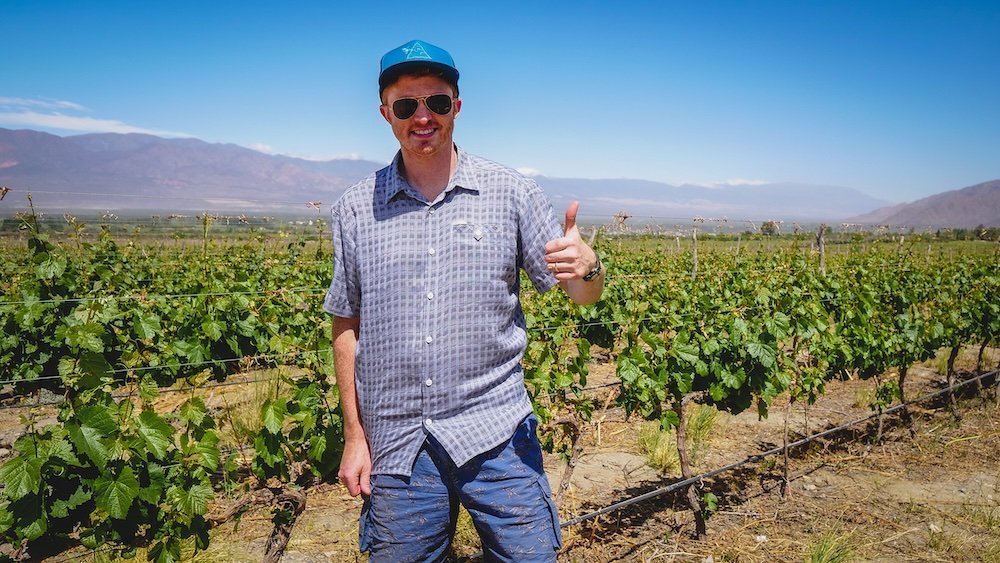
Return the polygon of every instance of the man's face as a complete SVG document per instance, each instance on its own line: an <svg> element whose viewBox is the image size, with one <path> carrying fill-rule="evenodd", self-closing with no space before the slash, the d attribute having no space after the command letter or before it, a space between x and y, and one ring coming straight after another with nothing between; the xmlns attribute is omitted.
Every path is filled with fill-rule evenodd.
<svg viewBox="0 0 1000 563"><path fill-rule="evenodd" d="M408 76L404 75L384 90L383 95L384 104L380 108L380 112L391 126L403 152L416 157L430 157L442 151L450 151L453 145L452 137L454 121L461 109L461 100L457 98L453 100L451 113L440 115L428 109L424 100L419 101L415 114L406 119L398 119L393 113L391 107L393 102L401 98L420 98L436 94L454 95L453 88L446 82L437 76Z"/></svg>

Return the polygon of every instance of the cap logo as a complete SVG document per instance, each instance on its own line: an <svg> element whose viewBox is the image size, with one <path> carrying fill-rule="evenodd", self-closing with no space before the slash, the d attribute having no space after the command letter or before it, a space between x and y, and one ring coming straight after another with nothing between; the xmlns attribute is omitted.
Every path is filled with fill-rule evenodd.
<svg viewBox="0 0 1000 563"><path fill-rule="evenodd" d="M425 49L419 42L415 42L408 48L404 47L402 50L406 53L406 60L432 60L432 58Z"/></svg>

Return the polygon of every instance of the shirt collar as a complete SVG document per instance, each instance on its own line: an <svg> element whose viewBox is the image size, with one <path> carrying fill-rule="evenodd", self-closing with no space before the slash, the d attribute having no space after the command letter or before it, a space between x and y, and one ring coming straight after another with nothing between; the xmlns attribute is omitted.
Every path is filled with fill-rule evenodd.
<svg viewBox="0 0 1000 563"><path fill-rule="evenodd" d="M469 154L455 144L458 157L456 170L443 192L446 193L456 188L459 188L479 193L480 189L480 184L471 167ZM382 204L389 203L399 192L405 192L408 184L399 172L399 167L402 157L402 151L398 151L388 169L388 177L382 195Z"/></svg>

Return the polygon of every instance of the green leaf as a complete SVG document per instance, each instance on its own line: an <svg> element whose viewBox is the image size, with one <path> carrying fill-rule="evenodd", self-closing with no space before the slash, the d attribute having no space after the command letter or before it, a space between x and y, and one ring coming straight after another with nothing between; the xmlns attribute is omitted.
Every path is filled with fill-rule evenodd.
<svg viewBox="0 0 1000 563"><path fill-rule="evenodd" d="M181 544L179 539L171 536L160 541L153 545L148 554L148 560L158 563L175 563L181 560Z"/></svg>
<svg viewBox="0 0 1000 563"><path fill-rule="evenodd" d="M710 491L706 491L702 496L703 512L706 516L715 512L718 508L719 500L717 496Z"/></svg>
<svg viewBox="0 0 1000 563"><path fill-rule="evenodd" d="M320 461L323 459L323 455L327 447L327 440L325 434L319 434L312 437L309 442L308 457L310 461Z"/></svg>
<svg viewBox="0 0 1000 563"><path fill-rule="evenodd" d="M675 357L683 361L693 365L699 360L698 351L698 347L693 344L681 344L677 341L674 341L674 345L672 347L672 351Z"/></svg>
<svg viewBox="0 0 1000 563"><path fill-rule="evenodd" d="M77 508L92 498L91 492L81 484L72 495L65 499L59 499L53 502L50 510L50 514L58 518L63 518L67 516L71 510Z"/></svg>
<svg viewBox="0 0 1000 563"><path fill-rule="evenodd" d="M155 338L157 334L161 332L160 317L154 314L140 314L136 313L133 326L136 334L141 340L151 340Z"/></svg>
<svg viewBox="0 0 1000 563"><path fill-rule="evenodd" d="M137 497L138 499L155 506L159 504L166 484L166 475L163 467L155 463L149 463L146 467L148 478L148 485L141 487Z"/></svg>
<svg viewBox="0 0 1000 563"><path fill-rule="evenodd" d="M762 343L754 341L754 342L747 342L747 351L750 356L758 361L766 368L770 368L775 365L776 359L776 354L774 350L768 346Z"/></svg>
<svg viewBox="0 0 1000 563"><path fill-rule="evenodd" d="M183 487L173 486L168 490L167 497L172 506L179 512L189 519L207 512L209 502L214 496L211 486L203 483L199 483L188 487Z"/></svg>
<svg viewBox="0 0 1000 563"><path fill-rule="evenodd" d="M12 526L19 536L30 541L42 537L48 529L48 523L46 514L42 509L43 505L42 500L36 494L31 494L11 503L8 508L12 512L14 521Z"/></svg>
<svg viewBox="0 0 1000 563"><path fill-rule="evenodd" d="M104 345L102 339L105 333L104 329L100 324L90 322L68 327L65 332L65 340L67 345L83 350L88 350L93 352L100 353L104 351Z"/></svg>
<svg viewBox="0 0 1000 563"><path fill-rule="evenodd" d="M620 355L616 373L623 383L630 384L634 384L642 374L641 370L638 367L631 359L623 355Z"/></svg>
<svg viewBox="0 0 1000 563"><path fill-rule="evenodd" d="M206 336L208 336L210 340L214 342L220 340L223 334L223 330L226 328L224 324L216 320L210 320L202 323L201 327Z"/></svg>
<svg viewBox="0 0 1000 563"><path fill-rule="evenodd" d="M140 397L144 402L149 403L155 400L159 395L159 387L155 380L152 376L146 375L141 378L139 382L139 393Z"/></svg>
<svg viewBox="0 0 1000 563"><path fill-rule="evenodd" d="M9 500L0 504L0 536L4 537L8 537L7 533L14 524L14 514L9 510L10 504Z"/></svg>
<svg viewBox="0 0 1000 563"><path fill-rule="evenodd" d="M193 397L185 402L180 409L180 419L182 423L189 427L201 427L202 423L207 415L207 409L203 400L199 397Z"/></svg>
<svg viewBox="0 0 1000 563"><path fill-rule="evenodd" d="M174 428L168 423L151 410L144 410L138 418L138 433L142 438L148 450L152 452L157 459L162 460L166 457L167 451L172 442L174 432Z"/></svg>
<svg viewBox="0 0 1000 563"><path fill-rule="evenodd" d="M44 449L45 452L44 457L51 458L57 458L72 465L80 465L80 462L72 448L72 445L65 439L65 435L61 434L58 438L52 438L45 442Z"/></svg>
<svg viewBox="0 0 1000 563"><path fill-rule="evenodd" d="M263 424L266 429L273 434L280 434L283 426L286 409L286 402L283 400L268 400L262 405L261 414Z"/></svg>
<svg viewBox="0 0 1000 563"><path fill-rule="evenodd" d="M44 459L36 456L23 454L6 461L0 469L0 483L4 484L4 495L11 500L17 500L29 494L38 494L41 481L41 469Z"/></svg>
<svg viewBox="0 0 1000 563"><path fill-rule="evenodd" d="M660 412L660 428L665 431L672 428L676 428L679 424L679 417L673 410Z"/></svg>
<svg viewBox="0 0 1000 563"><path fill-rule="evenodd" d="M107 463L110 453L108 439L117 429L116 423L104 406L89 406L81 408L77 417L79 424L67 423L66 427L71 440L78 450L86 454L97 467L103 470Z"/></svg>
<svg viewBox="0 0 1000 563"><path fill-rule="evenodd" d="M94 481L94 488L97 495L95 499L97 507L108 513L112 518L123 519L127 516L128 511L139 492L139 483L130 467L126 466L117 478L111 478L104 473Z"/></svg>
<svg viewBox="0 0 1000 563"><path fill-rule="evenodd" d="M50 280L58 278L62 276L66 269L67 263L66 258L57 255L45 254L46 259L36 266L36 274L39 279L46 280Z"/></svg>
<svg viewBox="0 0 1000 563"><path fill-rule="evenodd" d="M112 374L113 368L101 353L93 352L84 352L81 356L76 368L84 375L77 384L78 389L93 389L101 386L104 382L104 378L108 377Z"/></svg>
<svg viewBox="0 0 1000 563"><path fill-rule="evenodd" d="M192 453L200 458L200 465L209 471L214 472L219 466L221 455L218 445L219 439L215 432L207 431L194 447Z"/></svg>

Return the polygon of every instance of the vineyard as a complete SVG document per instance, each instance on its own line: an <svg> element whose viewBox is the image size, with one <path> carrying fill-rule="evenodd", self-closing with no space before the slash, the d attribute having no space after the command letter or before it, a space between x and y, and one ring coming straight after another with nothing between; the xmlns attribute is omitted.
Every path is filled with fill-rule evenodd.
<svg viewBox="0 0 1000 563"><path fill-rule="evenodd" d="M342 437L330 342L331 322L320 306L330 278L331 252L322 213L294 223L212 215L133 222L102 216L90 224L71 216L49 219L27 212L0 225L0 326L0 412L10 424L0 439L0 557L15 560L73 557L134 557L164 562L188 559L210 548L217 530L255 509L267 507L272 529L257 558L278 560L313 494L334 482ZM733 420L784 421L779 443L749 453L748 463L763 463L765 450L782 499L791 492L796 439L826 430L837 437L871 427L855 438L868 446L881 444L889 431L915 438L927 407L927 394L959 421L962 398L997 396L1000 325L1000 247L996 242L942 243L930 235L831 233L819 232L766 237L758 232L717 242L692 229L685 237L596 235L595 247L610 271L604 296L595 306L575 306L560 292L522 292L529 334L524 375L542 425L542 444L562 461L551 477L566 526L588 526L593 538L601 517L634 511L635 503L602 512L596 506L570 513L568 483L609 411L643 424L645 442L667 440L673 452L669 483L653 496L676 495L675 510L688 516L675 530L701 541L712 533L708 523L731 507L724 491L706 484L706 453L697 430L706 413L724 413ZM848 382L864 387L862 422L843 429L816 414L809 423L809 408ZM941 363L942 385L936 387L920 369L929 362ZM995 511L993 554L1000 561L1000 511ZM792 411L807 417L789 430Z"/></svg>

